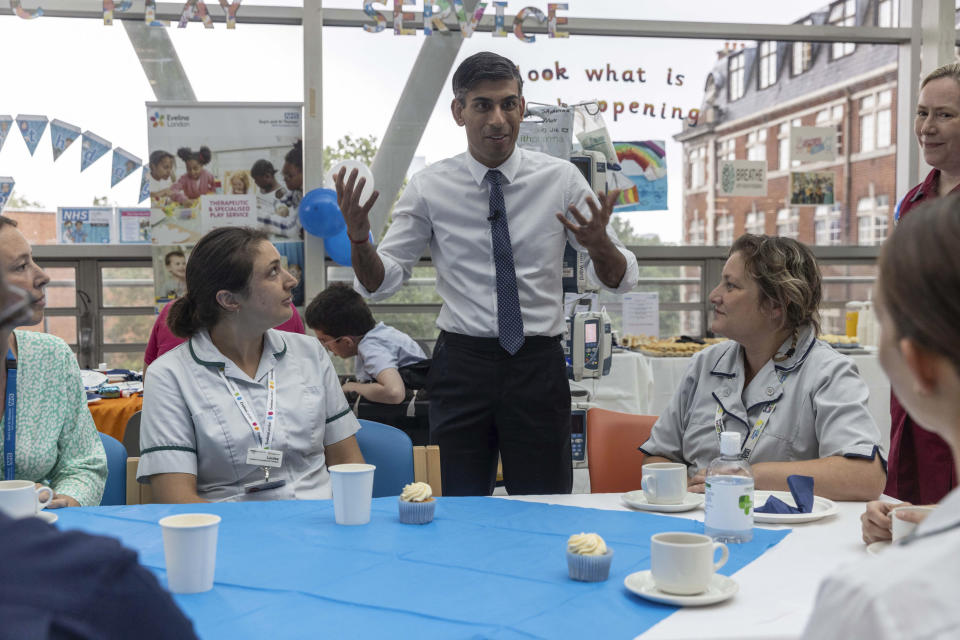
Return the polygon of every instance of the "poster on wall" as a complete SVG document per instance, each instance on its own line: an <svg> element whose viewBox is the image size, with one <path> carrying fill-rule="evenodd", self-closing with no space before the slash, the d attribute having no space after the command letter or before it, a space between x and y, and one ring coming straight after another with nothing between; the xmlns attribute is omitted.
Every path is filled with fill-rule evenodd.
<svg viewBox="0 0 960 640"><path fill-rule="evenodd" d="M802 163L809 163L827 161L833 161L836 155L837 143L837 130L833 127L791 127L790 132L791 154L791 161L798 161Z"/></svg>
<svg viewBox="0 0 960 640"><path fill-rule="evenodd" d="M633 186L623 191L618 201L615 212L667 210L667 166L664 140L646 140L645 141L613 142L621 168L621 174L630 180Z"/></svg>
<svg viewBox="0 0 960 640"><path fill-rule="evenodd" d="M299 282L294 288L292 293L294 306L302 307L305 301L304 270L304 244L302 241L290 242L276 242L275 240L274 244L280 254L283 265Z"/></svg>
<svg viewBox="0 0 960 640"><path fill-rule="evenodd" d="M151 242L150 231L150 209L146 208L129 208L117 207L117 225L120 243L142 244Z"/></svg>
<svg viewBox="0 0 960 640"><path fill-rule="evenodd" d="M719 195L728 196L767 196L766 161L734 160L720 160L718 164L719 183L718 188Z"/></svg>
<svg viewBox="0 0 960 640"><path fill-rule="evenodd" d="M59 242L65 244L109 244L112 240L112 232L114 213L113 207L58 207L57 214L57 226Z"/></svg>
<svg viewBox="0 0 960 640"><path fill-rule="evenodd" d="M225 224L258 226L269 232L275 241L300 240L302 235L297 208L302 196L302 155L291 167L289 184L282 176L286 155L292 152L297 155L301 133L301 103L146 103L149 153L145 172L150 201L150 223L153 244L162 245L194 244L208 230Z"/></svg>
<svg viewBox="0 0 960 640"><path fill-rule="evenodd" d="M834 205L835 185L835 174L831 172L790 172L790 205Z"/></svg>
<svg viewBox="0 0 960 640"><path fill-rule="evenodd" d="M192 245L163 245L153 244L152 249L152 257L154 276L156 309L157 313L169 302L183 295L186 291L186 265Z"/></svg>

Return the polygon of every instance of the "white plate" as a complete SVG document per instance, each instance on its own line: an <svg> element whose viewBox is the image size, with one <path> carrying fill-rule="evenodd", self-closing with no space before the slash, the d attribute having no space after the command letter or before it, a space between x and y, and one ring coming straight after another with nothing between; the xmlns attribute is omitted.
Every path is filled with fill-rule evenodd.
<svg viewBox="0 0 960 640"><path fill-rule="evenodd" d="M52 524L58 520L57 514L46 510L42 510L35 515L49 524Z"/></svg>
<svg viewBox="0 0 960 640"><path fill-rule="evenodd" d="M808 513L789 514L767 513L758 513L754 510L754 521L758 523L779 524L791 524L808 522L834 515L838 512L838 506L831 500L817 496L815 496L812 511ZM774 496L791 506L797 506L790 491L755 491L754 496L755 509L765 504L767 497Z"/></svg>
<svg viewBox="0 0 960 640"><path fill-rule="evenodd" d="M98 397L94 397L96 398L89 398L87 401L87 405L92 404L98 402L99 402L104 398Z"/></svg>
<svg viewBox="0 0 960 640"><path fill-rule="evenodd" d="M651 572L647 570L630 574L624 579L624 584L627 589L637 595L646 599L666 604L681 606L700 606L712 604L726 600L738 592L738 584L730 578L719 574L713 575L706 591L702 593L693 595L680 595L663 592L656 588Z"/></svg>
<svg viewBox="0 0 960 640"><path fill-rule="evenodd" d="M703 494L691 493L687 493L682 503L678 504L653 504L648 502L642 490L636 490L622 494L621 498L623 503L627 506L636 509L655 512L680 512L692 510L702 506L704 499Z"/></svg>
<svg viewBox="0 0 960 640"><path fill-rule="evenodd" d="M94 389L98 387L102 384L107 381L107 377L105 374L92 370L81 370L81 377L84 387L90 389Z"/></svg>
<svg viewBox="0 0 960 640"><path fill-rule="evenodd" d="M887 549L892 543L891 541L878 541L867 545L866 550L869 554L874 555L879 555Z"/></svg>

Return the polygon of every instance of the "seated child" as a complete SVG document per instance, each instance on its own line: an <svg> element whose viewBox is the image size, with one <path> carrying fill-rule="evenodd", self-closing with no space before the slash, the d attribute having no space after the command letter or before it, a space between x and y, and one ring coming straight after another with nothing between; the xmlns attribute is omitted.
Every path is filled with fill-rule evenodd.
<svg viewBox="0 0 960 640"><path fill-rule="evenodd" d="M370 401L389 404L400 404L406 399L406 387L398 369L426 360L427 356L414 340L397 329L375 321L365 301L348 283L333 283L315 297L305 310L306 325L313 330L326 349L342 358L356 356L355 371L358 382L347 382L342 386L345 392L355 391Z"/></svg>

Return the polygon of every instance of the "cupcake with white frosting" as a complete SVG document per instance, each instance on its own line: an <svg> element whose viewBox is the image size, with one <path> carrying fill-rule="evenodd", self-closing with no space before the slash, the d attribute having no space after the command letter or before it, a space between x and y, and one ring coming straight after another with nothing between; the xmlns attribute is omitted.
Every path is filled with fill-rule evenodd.
<svg viewBox="0 0 960 640"><path fill-rule="evenodd" d="M581 533L570 536L567 543L567 560L569 575L574 580L589 582L596 582L603 581L608 578L613 556L613 552L599 535L595 533Z"/></svg>
<svg viewBox="0 0 960 640"><path fill-rule="evenodd" d="M426 524L433 520L436 502L432 496L432 490L429 484L421 482L414 482L405 486L399 498L399 518L401 523L410 524Z"/></svg>

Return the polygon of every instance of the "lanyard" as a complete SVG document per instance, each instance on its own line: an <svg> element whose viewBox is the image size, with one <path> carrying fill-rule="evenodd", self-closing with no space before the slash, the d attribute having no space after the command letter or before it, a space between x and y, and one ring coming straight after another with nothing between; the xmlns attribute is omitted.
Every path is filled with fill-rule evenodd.
<svg viewBox="0 0 960 640"><path fill-rule="evenodd" d="M748 461L756 444L766 427L770 417L776 408L777 402L775 401L764 406L758 419L754 425L752 430L746 442L744 442L741 448L740 458ZM719 440L725 429L723 418L725 411L718 401L715 417L715 427ZM782 385L786 376L786 372L778 372L777 375L779 380Z"/></svg>
<svg viewBox="0 0 960 640"><path fill-rule="evenodd" d="M241 413L251 428L255 439L261 448L268 449L272 440L272 435L276 410L277 387L275 381L275 371L271 370L268 376L268 388L266 417L263 424L258 423L246 400L240 392L236 384L226 377L222 368L218 368L218 373L233 397Z"/></svg>
<svg viewBox="0 0 960 640"><path fill-rule="evenodd" d="M4 405L5 426L4 431L4 480L11 480L15 479L16 426L16 394L17 370L16 361L11 350L8 349L6 360L6 395Z"/></svg>

